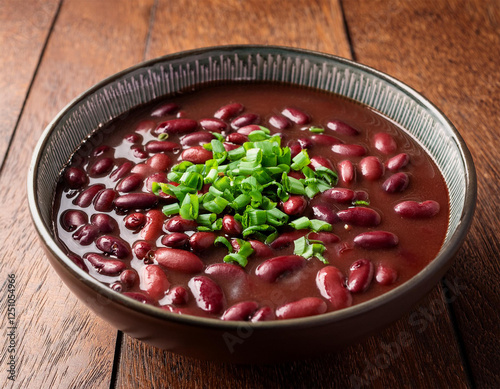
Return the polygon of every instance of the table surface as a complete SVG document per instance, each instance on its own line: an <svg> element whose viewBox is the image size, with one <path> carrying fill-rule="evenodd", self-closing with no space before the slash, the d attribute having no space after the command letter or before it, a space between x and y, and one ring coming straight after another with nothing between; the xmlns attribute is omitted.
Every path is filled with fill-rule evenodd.
<svg viewBox="0 0 500 389"><path fill-rule="evenodd" d="M0 386L8 388L71 388L258 387L408 387L425 388L500 387L499 352L500 275L498 269L499 245L500 137L500 2L496 0L407 0L209 0L205 1L131 0L0 0L0 201L0 242L1 327ZM26 199L26 176L33 148L46 125L73 98L103 78L144 60L187 49L224 44L252 44L284 45L321 51L352 59L392 75L411 86L435 103L454 123L471 150L478 172L478 197L476 215L469 234L453 266L439 285L405 316L380 333L336 353L309 360L262 366L239 366L190 359L151 347L118 332L92 313L69 292L48 264L30 219ZM16 381L7 380L7 274L16 274ZM399 353L391 353L386 348L404 332L411 337L410 345Z"/></svg>

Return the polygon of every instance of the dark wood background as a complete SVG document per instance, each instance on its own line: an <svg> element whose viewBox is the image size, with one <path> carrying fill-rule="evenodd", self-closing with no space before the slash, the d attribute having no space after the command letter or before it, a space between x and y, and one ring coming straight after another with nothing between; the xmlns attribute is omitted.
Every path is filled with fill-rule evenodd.
<svg viewBox="0 0 500 389"><path fill-rule="evenodd" d="M0 388L212 388L331 387L500 388L499 332L500 288L499 260L500 122L500 2L496 0L292 0L208 0L204 1L182 0L0 0L0 243L1 327ZM66 288L48 265L31 222L26 201L26 177L32 150L45 126L69 101L101 79L141 61L177 51L206 46L237 43L274 44L313 49L350 58L395 76L428 97L450 118L465 139L473 155L478 175L478 200L475 221L456 262L441 283L407 315L381 333L344 350L315 359L268 366L236 366L193 360L147 346L118 332L90 312ZM7 380L6 279L11 272L17 276L17 380L13 383ZM388 359L387 346L404 337L406 345Z"/></svg>

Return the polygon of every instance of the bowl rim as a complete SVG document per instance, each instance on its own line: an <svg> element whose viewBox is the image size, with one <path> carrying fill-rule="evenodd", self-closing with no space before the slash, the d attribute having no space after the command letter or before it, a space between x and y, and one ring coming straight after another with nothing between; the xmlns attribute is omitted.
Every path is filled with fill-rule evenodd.
<svg viewBox="0 0 500 389"><path fill-rule="evenodd" d="M74 276L95 292L127 308L148 316L184 325L226 330L237 330L243 323L254 328L277 329L320 326L336 322L341 322L387 305L411 291L415 287L422 284L435 273L441 274L447 269L463 242L472 222L476 204L477 192L477 178L472 156L463 138L448 118L428 99L411 87L389 75L363 64L331 54L300 48L272 45L227 45L203 47L170 54L144 61L107 77L80 94L67 104L47 126L41 135L34 149L27 177L27 196L31 217L42 242L61 265ZM359 304L339 310L302 318L256 322L230 321L173 313L151 305L142 303L112 290L91 276L71 261L58 246L42 220L36 199L37 187L37 171L42 151L51 133L67 112L91 94L108 84L136 70L162 62L214 52L228 51L225 55L234 54L241 50L254 50L256 55L262 49L274 49L296 55L320 57L327 61L338 63L364 71L384 81L402 91L413 100L418 102L437 117L452 135L451 139L456 143L465 167L465 191L464 204L459 224L439 253L430 263L408 281L381 295ZM425 293L429 292L435 284L431 287L427 287Z"/></svg>

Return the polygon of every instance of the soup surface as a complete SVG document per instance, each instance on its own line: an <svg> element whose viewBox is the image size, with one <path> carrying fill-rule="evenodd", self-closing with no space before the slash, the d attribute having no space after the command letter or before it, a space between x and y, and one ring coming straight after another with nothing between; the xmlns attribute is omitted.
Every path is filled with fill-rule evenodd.
<svg viewBox="0 0 500 389"><path fill-rule="evenodd" d="M230 320L261 321L309 316L344 308L376 297L407 281L425 267L438 254L446 233L449 213L447 188L437 167L423 149L396 125L373 110L342 97L315 90L274 83L233 83L197 87L127 113L99 129L77 150L61 175L54 201L54 227L60 243L72 260L93 277L119 293L173 312Z"/></svg>

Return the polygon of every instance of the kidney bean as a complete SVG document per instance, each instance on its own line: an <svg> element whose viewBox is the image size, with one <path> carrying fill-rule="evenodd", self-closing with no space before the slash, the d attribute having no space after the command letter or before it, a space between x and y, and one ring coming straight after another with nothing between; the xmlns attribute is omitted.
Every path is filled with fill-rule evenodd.
<svg viewBox="0 0 500 389"><path fill-rule="evenodd" d="M308 239L314 240L318 240L323 242L327 244L337 243L340 239L338 236L333 233L329 232L313 232L308 235Z"/></svg>
<svg viewBox="0 0 500 389"><path fill-rule="evenodd" d="M98 254L93 253L85 254L85 259L96 269L98 273L109 276L119 275L118 274L126 269L126 264L118 260L108 259Z"/></svg>
<svg viewBox="0 0 500 389"><path fill-rule="evenodd" d="M252 316L257 309L259 305L254 301L245 301L235 304L226 310L223 314L221 318L222 320L231 321L249 321Z"/></svg>
<svg viewBox="0 0 500 389"><path fill-rule="evenodd" d="M151 209L146 214L146 223L140 232L141 239L152 241L156 241L162 233L163 225L165 218L165 216L161 210L155 209Z"/></svg>
<svg viewBox="0 0 500 389"><path fill-rule="evenodd" d="M78 196L73 202L74 204L80 206L78 207L84 208L89 207L92 202L92 201L99 191L100 191L106 188L103 184L96 184L90 186L78 195Z"/></svg>
<svg viewBox="0 0 500 389"><path fill-rule="evenodd" d="M305 261L304 257L296 255L287 255L285 256L280 256L265 260L256 268L255 273L258 277L268 282L275 282L278 278L286 273L289 273L297 270L305 266L306 261Z"/></svg>
<svg viewBox="0 0 500 389"><path fill-rule="evenodd" d="M237 132L229 134L226 138L226 141L229 142L239 145L241 145L246 142L248 142L248 137L245 135L238 132Z"/></svg>
<svg viewBox="0 0 500 389"><path fill-rule="evenodd" d="M132 169L134 165L133 164L132 162L125 162L121 165L114 171L110 174L110 179L115 182L126 176Z"/></svg>
<svg viewBox="0 0 500 389"><path fill-rule="evenodd" d="M188 116L186 111L179 111L176 116L178 118L186 118Z"/></svg>
<svg viewBox="0 0 500 389"><path fill-rule="evenodd" d="M225 151L230 151L238 148L242 146L238 145L238 144L227 143L229 142L224 142L223 145L225 149Z"/></svg>
<svg viewBox="0 0 500 389"><path fill-rule="evenodd" d="M366 154L366 150L364 146L355 144L338 144L332 146L331 149L333 152L343 156L355 156L357 157L362 156Z"/></svg>
<svg viewBox="0 0 500 389"><path fill-rule="evenodd" d="M339 221L340 220L336 214L331 208L324 205L316 205L312 206L312 211L315 218L324 221L328 223L333 224Z"/></svg>
<svg viewBox="0 0 500 389"><path fill-rule="evenodd" d="M299 196L291 195L288 200L284 202L283 203L282 207L284 212L289 215L302 215L308 203L306 199L302 196Z"/></svg>
<svg viewBox="0 0 500 389"><path fill-rule="evenodd" d="M88 178L85 172L80 168L75 167L71 167L65 170L64 179L67 186L72 189L78 189L82 187L87 184Z"/></svg>
<svg viewBox="0 0 500 389"><path fill-rule="evenodd" d="M142 176L140 174L134 173L122 179L117 185L115 189L119 192L124 192L126 193L131 192L141 186L143 182Z"/></svg>
<svg viewBox="0 0 500 389"><path fill-rule="evenodd" d="M386 231L368 231L370 232L365 232L358 235L354 238L354 243L359 246L366 249L380 249L389 248L393 247L397 245L399 241L398 237L394 234L390 232Z"/></svg>
<svg viewBox="0 0 500 389"><path fill-rule="evenodd" d="M438 213L440 209L440 204L432 200L428 200L423 202L409 201L405 201L398 204L394 207L395 212L399 215L405 218L429 218L434 216Z"/></svg>
<svg viewBox="0 0 500 389"><path fill-rule="evenodd" d="M99 237L96 241L96 245L98 249L104 252L115 256L121 259L129 256L131 252L129 244L120 238L110 235L104 235Z"/></svg>
<svg viewBox="0 0 500 389"><path fill-rule="evenodd" d="M303 173L299 171L295 171L291 170L288 174L289 177L292 177L298 179L304 179L305 177Z"/></svg>
<svg viewBox="0 0 500 389"><path fill-rule="evenodd" d="M144 163L142 163L134 166L131 170L132 174L133 173L139 174L143 179L154 172L154 169L150 166Z"/></svg>
<svg viewBox="0 0 500 389"><path fill-rule="evenodd" d="M332 120L327 122L327 128L340 134L345 135L351 136L355 136L359 134L359 131L351 126L341 121L337 120Z"/></svg>
<svg viewBox="0 0 500 389"><path fill-rule="evenodd" d="M237 129L247 126L257 124L260 122L260 116L256 114L252 113L247 113L238 116L231 121L231 127L236 130Z"/></svg>
<svg viewBox="0 0 500 389"><path fill-rule="evenodd" d="M195 164L204 164L208 160L213 158L211 151L207 150L201 146L195 146L190 148L183 151L181 155L181 160L191 162Z"/></svg>
<svg viewBox="0 0 500 389"><path fill-rule="evenodd" d="M136 125L135 130L135 131L140 132L151 132L156 126L156 122L152 120L143 120Z"/></svg>
<svg viewBox="0 0 500 389"><path fill-rule="evenodd" d="M143 159L147 158L149 154L144 150L142 146L133 146L132 148L131 146L132 153L134 157L139 159Z"/></svg>
<svg viewBox="0 0 500 389"><path fill-rule="evenodd" d="M244 110L244 106L238 103L231 103L220 108L214 113L214 117L217 119L224 120L228 120L238 115Z"/></svg>
<svg viewBox="0 0 500 389"><path fill-rule="evenodd" d="M146 217L144 214L137 212L127 215L124 220L124 224L126 228L132 230L136 230L142 227L146 222Z"/></svg>
<svg viewBox="0 0 500 389"><path fill-rule="evenodd" d="M228 126L225 122L219 119L213 118L209 118L205 119L202 119L199 121L200 125L203 129L207 131L221 133L219 132L226 131L228 127Z"/></svg>
<svg viewBox="0 0 500 389"><path fill-rule="evenodd" d="M197 226L198 226L196 221L195 220L191 220L185 219L180 216L175 216L171 218L165 223L165 229L170 232L179 232L192 231L196 230Z"/></svg>
<svg viewBox="0 0 500 389"><path fill-rule="evenodd" d="M273 320L275 319L275 315L273 310L269 307L268 306L264 306L257 310L253 315L250 320L252 322L256 322Z"/></svg>
<svg viewBox="0 0 500 389"><path fill-rule="evenodd" d="M145 146L145 150L150 153L169 152L176 152L174 151L180 150L181 146L178 143L169 141L161 141L157 140L159 141L152 141L148 142Z"/></svg>
<svg viewBox="0 0 500 389"><path fill-rule="evenodd" d="M205 273L209 275L216 280L222 283L225 281L230 280L233 282L242 282L246 280L247 276L244 270L239 266L234 264L228 263L216 263L211 265L210 265L205 269Z"/></svg>
<svg viewBox="0 0 500 389"><path fill-rule="evenodd" d="M210 141L215 138L213 134L209 132L205 131L199 131L184 136L181 140L181 144L186 147L187 145L188 147L195 146L201 145L212 142Z"/></svg>
<svg viewBox="0 0 500 389"><path fill-rule="evenodd" d="M298 138L297 141L303 150L304 149L308 149L313 147L313 142L308 138Z"/></svg>
<svg viewBox="0 0 500 389"><path fill-rule="evenodd" d="M237 236L241 234L243 230L242 224L238 221L232 216L230 215L225 215L222 219L222 225L221 232L222 232L227 235L232 236Z"/></svg>
<svg viewBox="0 0 500 389"><path fill-rule="evenodd" d="M177 232L176 232L162 236L161 243L166 246L169 247L173 248L184 249L188 246L189 242L189 236L183 233Z"/></svg>
<svg viewBox="0 0 500 389"><path fill-rule="evenodd" d="M367 259L359 259L353 263L350 267L350 272L347 283L347 288L353 293L363 292L367 290L371 283L373 277L374 271L374 267L371 261Z"/></svg>
<svg viewBox="0 0 500 389"><path fill-rule="evenodd" d="M136 256L139 260L143 260L148 254L152 249L152 247L150 243L145 241L136 241L133 246L133 251Z"/></svg>
<svg viewBox="0 0 500 389"><path fill-rule="evenodd" d="M177 104L173 103L166 103L156 108L151 112L151 116L154 117L163 117L168 115L174 113L179 110L179 106Z"/></svg>
<svg viewBox="0 0 500 389"><path fill-rule="evenodd" d="M291 154L291 157L292 159L301 152L302 148L301 147L298 143L294 144L291 144L293 145L289 146Z"/></svg>
<svg viewBox="0 0 500 389"><path fill-rule="evenodd" d="M162 153L158 153L149 158L146 162L146 163L154 169L158 171L163 171L167 170L171 163L170 159L167 155Z"/></svg>
<svg viewBox="0 0 500 389"><path fill-rule="evenodd" d="M263 243L257 240L251 240L247 242L249 242L254 252L252 255L254 255L258 258L267 257L272 256L274 253L272 249L270 247Z"/></svg>
<svg viewBox="0 0 500 389"><path fill-rule="evenodd" d="M154 299L159 300L164 297L165 294L170 286L170 284L163 270L157 265L148 265L143 268L142 273L142 284L149 295Z"/></svg>
<svg viewBox="0 0 500 389"><path fill-rule="evenodd" d="M309 233L309 230L303 229L301 230L296 230L289 232L282 233L274 240L268 245L273 249L280 249L286 247L290 245L297 239Z"/></svg>
<svg viewBox="0 0 500 389"><path fill-rule="evenodd" d="M397 280L398 276L398 274L396 270L386 265L380 264L377 268L375 276L376 281L380 284L385 286L393 284Z"/></svg>
<svg viewBox="0 0 500 389"><path fill-rule="evenodd" d="M362 159L359 164L360 169L362 174L365 178L369 180L374 181L380 178L384 173L384 167L381 162L377 157L373 156L369 156Z"/></svg>
<svg viewBox="0 0 500 389"><path fill-rule="evenodd" d="M306 317L320 314L325 313L327 309L327 305L322 299L315 297L307 297L284 305L277 308L276 313L276 317L279 319L288 319Z"/></svg>
<svg viewBox="0 0 500 389"><path fill-rule="evenodd" d="M199 308L206 312L216 314L222 311L224 303L224 296L222 290L219 285L209 278L205 276L198 276L193 278L187 283L194 297Z"/></svg>
<svg viewBox="0 0 500 389"><path fill-rule="evenodd" d="M198 122L194 120L185 118L175 118L177 119L172 119L161 123L157 126L155 130L155 134L166 133L170 135L177 134L186 134L195 131L198 126Z"/></svg>
<svg viewBox="0 0 500 389"><path fill-rule="evenodd" d="M288 129L291 125L290 121L285 117L281 115L272 115L268 120L269 124L274 127L280 130Z"/></svg>
<svg viewBox="0 0 500 389"><path fill-rule="evenodd" d="M114 231L118 230L118 225L115 219L114 219L110 216L106 214L93 214L91 217L91 223L97 227L101 233L110 233Z"/></svg>
<svg viewBox="0 0 500 389"><path fill-rule="evenodd" d="M284 116L290 120L294 123L301 125L303 125L307 124L311 121L311 117L306 113L298 109L290 107L287 107L280 113Z"/></svg>
<svg viewBox="0 0 500 389"><path fill-rule="evenodd" d="M396 142L392 136L390 134L386 133L378 133L373 136L373 142L376 149L385 154L389 154L393 153L397 150L397 146Z"/></svg>
<svg viewBox="0 0 500 389"><path fill-rule="evenodd" d="M345 160L338 163L339 172L339 176L340 180L346 184L349 184L354 181L355 177L355 172L354 167L351 161L347 160Z"/></svg>
<svg viewBox="0 0 500 389"><path fill-rule="evenodd" d="M70 232L75 230L79 227L87 223L88 221L88 217L86 213L80 210L65 210L61 216L60 221L62 228L66 231Z"/></svg>
<svg viewBox="0 0 500 389"><path fill-rule="evenodd" d="M367 192L362 190L358 190L354 192L356 193L355 194L354 201L369 201L369 196Z"/></svg>
<svg viewBox="0 0 500 389"><path fill-rule="evenodd" d="M331 201L334 201L338 203L352 203L355 197L355 192L352 190L344 188L331 188L333 189L329 189L322 193L322 197L323 197Z"/></svg>
<svg viewBox="0 0 500 389"><path fill-rule="evenodd" d="M381 218L379 214L374 210L370 208L364 207L353 207L337 212L337 216L338 216L340 220L346 223L358 226L371 227L377 226L381 222Z"/></svg>
<svg viewBox="0 0 500 389"><path fill-rule="evenodd" d="M136 133L132 133L124 136L124 139L131 143L141 143L143 139L144 138L140 135Z"/></svg>
<svg viewBox="0 0 500 389"><path fill-rule="evenodd" d="M315 134L311 136L311 138L312 142L317 145L324 145L331 146L339 144L343 144L343 142L339 139L329 135L321 134Z"/></svg>
<svg viewBox="0 0 500 389"><path fill-rule="evenodd" d="M78 241L79 241L80 245L86 246L89 245L94 242L94 241L99 234L99 228L91 224L87 224L85 225L84 225L80 228L73 234L73 238Z"/></svg>
<svg viewBox="0 0 500 389"><path fill-rule="evenodd" d="M154 305L155 302L151 297L139 292L124 292L122 294L135 300L141 303L146 304Z"/></svg>
<svg viewBox="0 0 500 389"><path fill-rule="evenodd" d="M107 145L102 145L97 147L92 151L91 155L95 157L101 156L111 150L111 148Z"/></svg>
<svg viewBox="0 0 500 389"><path fill-rule="evenodd" d="M112 189L105 189L101 191L95 196L94 203L94 207L96 211L101 212L108 212L112 210L113 208L113 202L116 196L116 192Z"/></svg>
<svg viewBox="0 0 500 389"><path fill-rule="evenodd" d="M120 281L123 286L127 289L130 289L138 282L139 278L138 273L133 269L125 269L120 275Z"/></svg>
<svg viewBox="0 0 500 389"><path fill-rule="evenodd" d="M143 209L150 208L156 205L158 201L158 197L156 195L148 193L130 193L128 194L122 195L116 198L114 201L116 207L126 209Z"/></svg>
<svg viewBox="0 0 500 389"><path fill-rule="evenodd" d="M202 252L213 247L216 238L216 234L212 232L203 232L195 232L189 239L189 243L194 252Z"/></svg>
<svg viewBox="0 0 500 389"><path fill-rule="evenodd" d="M152 258L157 261L157 263L169 269L186 273L195 273L199 272L203 269L204 265L200 258L191 252L184 250L169 248L158 248L153 254Z"/></svg>
<svg viewBox="0 0 500 389"><path fill-rule="evenodd" d="M352 305L352 296L348 289L346 289L344 285L345 278L340 270L333 266L326 266L318 271L316 278L316 285L322 296L328 300L332 305L334 310L336 310L348 307Z"/></svg>
<svg viewBox="0 0 500 389"><path fill-rule="evenodd" d="M389 193L402 192L408 187L409 183L409 178L407 174L401 172L392 175L383 182L382 187L385 191Z"/></svg>
<svg viewBox="0 0 500 389"><path fill-rule="evenodd" d="M98 159L93 163L89 169L89 174L92 176L99 176L104 175L110 172L114 165L114 160L111 158L107 157L103 157Z"/></svg>
<svg viewBox="0 0 500 389"><path fill-rule="evenodd" d="M248 136L251 133L255 131L261 131L261 130L260 126L253 124L249 124L238 129L237 132L239 134Z"/></svg>
<svg viewBox="0 0 500 389"><path fill-rule="evenodd" d="M188 292L184 287L180 286L175 286L169 290L167 294L167 298L168 304L181 305L185 304L188 302L189 298Z"/></svg>
<svg viewBox="0 0 500 389"><path fill-rule="evenodd" d="M409 155L405 153L401 153L391 158L386 161L385 165L388 170L395 171L400 169L408 164L410 159Z"/></svg>
<svg viewBox="0 0 500 389"><path fill-rule="evenodd" d="M313 170L317 170L315 169L320 166L325 167L334 171L332 162L330 160L320 156L315 156L310 158L310 163L309 167L313 169Z"/></svg>

